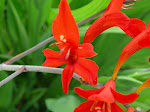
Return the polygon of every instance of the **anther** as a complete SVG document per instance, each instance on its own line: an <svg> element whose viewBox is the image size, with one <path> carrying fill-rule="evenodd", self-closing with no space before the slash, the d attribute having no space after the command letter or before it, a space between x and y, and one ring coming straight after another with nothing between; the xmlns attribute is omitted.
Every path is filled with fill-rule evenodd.
<svg viewBox="0 0 150 112"><path fill-rule="evenodd" d="M93 105L91 106L90 111L93 111L94 110L96 105L97 105L98 101L94 101Z"/></svg>
<svg viewBox="0 0 150 112"><path fill-rule="evenodd" d="M83 49L83 47L78 47L78 49Z"/></svg>
<svg viewBox="0 0 150 112"><path fill-rule="evenodd" d="M60 40L64 42L66 42L66 38L65 40L64 35L60 35Z"/></svg>

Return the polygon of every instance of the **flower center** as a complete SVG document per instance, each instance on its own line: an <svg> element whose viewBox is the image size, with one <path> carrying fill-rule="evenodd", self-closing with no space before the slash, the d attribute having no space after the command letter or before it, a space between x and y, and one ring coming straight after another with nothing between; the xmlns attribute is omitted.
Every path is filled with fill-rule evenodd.
<svg viewBox="0 0 150 112"><path fill-rule="evenodd" d="M77 58L77 54L75 49L71 48L69 48L66 54L66 55L65 59L68 60L69 60L69 62L73 64L73 62L74 64Z"/></svg>
<svg viewBox="0 0 150 112"><path fill-rule="evenodd" d="M94 102L90 109L91 112L94 110L96 110L98 112L106 112L106 108L107 110L107 112L111 112L111 107L110 103L102 102L101 104L100 101L94 101ZM99 106L98 104L99 102Z"/></svg>

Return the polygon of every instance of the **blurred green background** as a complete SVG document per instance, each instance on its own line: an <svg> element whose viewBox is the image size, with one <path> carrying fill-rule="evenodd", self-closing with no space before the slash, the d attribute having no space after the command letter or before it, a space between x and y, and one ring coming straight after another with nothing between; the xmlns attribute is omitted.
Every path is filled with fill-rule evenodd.
<svg viewBox="0 0 150 112"><path fill-rule="evenodd" d="M1 63L26 50L30 48L51 36L52 36L52 31L51 27L53 19L56 17L58 10L58 5L61 0L0 0L0 63ZM0 88L0 112L72 112L79 104L85 100L77 95L73 90L74 86L79 86L86 89L90 89L91 87L82 85L77 81L73 78L70 86L70 90L68 94L64 94L62 91L61 82L61 75L56 74L40 73L28 72L22 74ZM104 83L110 79L114 68L116 64L122 49L132 38L128 36L118 28L114 27L104 32L97 37L93 43L94 49L98 54L98 55L92 58L100 67L99 76L98 83ZM121 92L125 94L130 93L135 91L137 87L149 77L150 77L150 72L140 72L150 67L150 63L148 61L150 54L150 49L142 49L128 59L123 65L118 75L118 79L116 82L117 91ZM102 10L106 8L110 1L111 0L68 0L69 3L76 21L79 22ZM150 19L150 0L142 0L136 2L133 9L123 11L131 18L138 18L143 20L147 25ZM42 47L36 51L16 62L13 64L30 65L40 65L44 62L45 58L42 52L43 49L48 47L50 43ZM150 89L146 89L140 93L140 96L137 101L131 104L133 106L138 109L142 109L143 112L150 109ZM81 43L85 33L87 29L92 23L96 18L90 21L79 27L80 34L81 38ZM1 80L5 78L13 72L0 71L0 78ZM54 50L58 48L53 47Z"/></svg>

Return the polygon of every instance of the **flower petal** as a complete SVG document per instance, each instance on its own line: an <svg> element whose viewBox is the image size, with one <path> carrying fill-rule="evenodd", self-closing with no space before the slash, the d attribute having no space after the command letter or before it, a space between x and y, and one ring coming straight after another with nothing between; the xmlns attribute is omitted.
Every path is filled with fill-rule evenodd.
<svg viewBox="0 0 150 112"><path fill-rule="evenodd" d="M68 93L68 88L74 72L74 65L73 65L69 63L68 62L64 69L62 75L62 83L63 91L64 93Z"/></svg>
<svg viewBox="0 0 150 112"><path fill-rule="evenodd" d="M124 110L114 102L114 103L111 104L111 112L124 112Z"/></svg>
<svg viewBox="0 0 150 112"><path fill-rule="evenodd" d="M148 78L136 91L137 95L138 94L144 89L150 87L150 78Z"/></svg>
<svg viewBox="0 0 150 112"><path fill-rule="evenodd" d="M111 89L115 89L115 81L111 80L109 80L109 82L108 80L104 86L104 88L99 94L95 94L89 97L89 100L96 100L105 102L109 103L113 103L115 100L113 95L110 89L111 87Z"/></svg>
<svg viewBox="0 0 150 112"><path fill-rule="evenodd" d="M80 38L78 28L76 24L75 20L72 14L68 3L67 0L61 0L59 7L59 11L57 17L54 19L52 27L52 31L55 39L58 41L64 42L70 44L72 46L78 47L76 46L79 44Z"/></svg>
<svg viewBox="0 0 150 112"><path fill-rule="evenodd" d="M123 3L125 0L111 0L111 1L106 10L106 11L110 13L120 11L121 7L122 9Z"/></svg>
<svg viewBox="0 0 150 112"><path fill-rule="evenodd" d="M104 88L97 89L85 90L81 88L77 87L74 88L74 89L77 94L86 99L88 99L91 95L95 94L99 94L103 89Z"/></svg>
<svg viewBox="0 0 150 112"><path fill-rule="evenodd" d="M84 39L84 43L90 43L101 33L107 29L114 26L118 26L117 25L122 23L123 22L128 20L128 21L130 20L124 13L120 12L114 12L116 13L106 14L103 15L93 23L89 28L85 34Z"/></svg>
<svg viewBox="0 0 150 112"><path fill-rule="evenodd" d="M112 92L116 101L122 104L126 104L131 103L137 99L139 95L137 93L133 93L126 95L120 93L115 91L116 90L111 89Z"/></svg>
<svg viewBox="0 0 150 112"><path fill-rule="evenodd" d="M75 65L75 72L79 75L86 81L88 82L92 85L96 85L97 83L97 73L99 68L94 61L87 59L86 59L79 57L76 62Z"/></svg>
<svg viewBox="0 0 150 112"><path fill-rule="evenodd" d="M95 94L91 96L87 99L92 100L102 101L108 103L113 103L115 100L113 95L110 89L111 88L107 88L107 87L103 89L99 94ZM107 94L106 95L106 93L107 93Z"/></svg>
<svg viewBox="0 0 150 112"><path fill-rule="evenodd" d="M146 29L130 41L123 49L120 56L116 66L113 73L112 79L115 80L115 79L120 68L125 61L131 56L139 50L143 48L150 48L150 32L149 34L150 30L150 27L147 27Z"/></svg>
<svg viewBox="0 0 150 112"><path fill-rule="evenodd" d="M63 56L58 54L60 53L58 51L54 51L50 49L46 48L48 49L43 50L44 55L46 56L46 60L45 61L42 65L44 66L53 67L57 67L66 63L67 63L67 62Z"/></svg>
<svg viewBox="0 0 150 112"><path fill-rule="evenodd" d="M98 102L95 106L94 104L95 108L94 106L92 111L91 110L91 109L94 103L94 101L88 101L84 102L77 107L74 111L74 112L101 112L102 106L102 102Z"/></svg>
<svg viewBox="0 0 150 112"><path fill-rule="evenodd" d="M77 51L79 57L90 58L97 55L97 53L93 51L93 45L89 43L86 43L79 45Z"/></svg>
<svg viewBox="0 0 150 112"><path fill-rule="evenodd" d="M130 106L127 111L128 112L135 112L134 108Z"/></svg>
<svg viewBox="0 0 150 112"><path fill-rule="evenodd" d="M146 27L145 23L141 20L136 18L131 18L133 19L128 20L130 21L124 22L123 23L118 25L125 33L133 38L137 36L139 34L146 29Z"/></svg>

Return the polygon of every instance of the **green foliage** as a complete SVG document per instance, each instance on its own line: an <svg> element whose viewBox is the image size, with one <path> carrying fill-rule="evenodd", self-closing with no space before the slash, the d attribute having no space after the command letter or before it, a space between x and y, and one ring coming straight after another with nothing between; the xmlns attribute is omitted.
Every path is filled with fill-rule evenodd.
<svg viewBox="0 0 150 112"><path fill-rule="evenodd" d="M59 111L64 112L73 112L73 111L78 105L79 104L81 103L79 99L76 97L72 95L66 95L66 96L56 99L52 98L46 99L45 102L48 109L49 110L53 112L61 112Z"/></svg>
<svg viewBox="0 0 150 112"><path fill-rule="evenodd" d="M55 18L58 12L58 5L61 0L0 0L0 63L1 63L26 50L30 48L51 36L52 36L52 31L51 27L53 19ZM35 73L27 72L29 73L24 73L19 76L0 88L0 112L47 112L51 111L55 112L59 112L63 110L65 112L72 112L74 108L78 106L82 102L75 96L71 94L76 93L72 90L77 84L83 88L87 89L94 88L90 86L80 85L78 81L72 80L70 87L69 95L65 95L62 91L61 76L59 75L43 73ZM99 54L92 59L100 66L98 83L104 83L110 79L113 71L118 59L122 49L132 38L126 36L124 32L118 28L115 27L107 30L98 36L92 44L94 45L94 50ZM117 86L117 91L127 94L135 91L138 86L143 82L150 76L150 72L140 72L147 69L150 65L148 61L150 49L142 49L128 59L123 65L118 75ZM75 17L76 22L79 22L106 8L110 1L111 0L68 0L74 17ZM150 19L150 6L149 8L150 0L143 0L141 1L137 1L134 9L130 10L123 11L130 17L134 17L142 19L147 25ZM36 65L42 65L45 59L42 50L49 46L47 45L42 47L36 51L16 62L15 64ZM150 106L150 98L149 94L150 92L150 88L140 93L140 96L137 101L131 104L132 105L137 108L148 110ZM86 31L91 24L95 19L79 27L81 39L81 44ZM13 72L8 72L0 71L0 81ZM84 100L80 98L82 101Z"/></svg>

